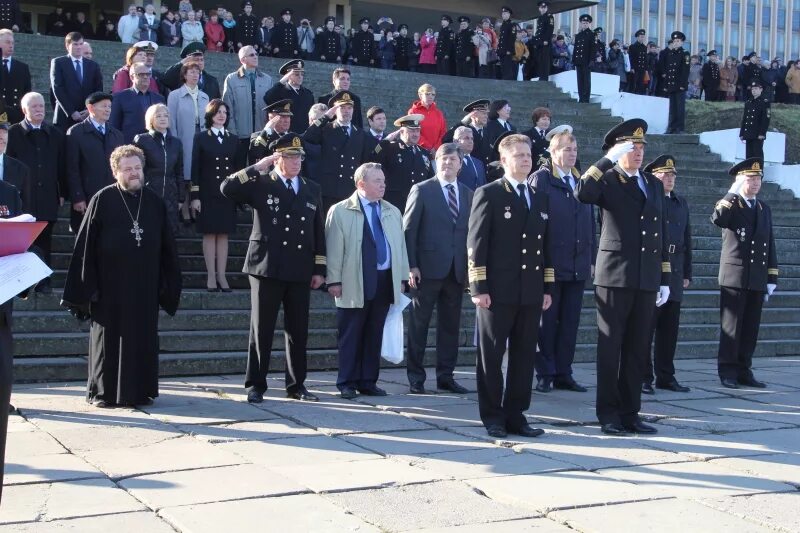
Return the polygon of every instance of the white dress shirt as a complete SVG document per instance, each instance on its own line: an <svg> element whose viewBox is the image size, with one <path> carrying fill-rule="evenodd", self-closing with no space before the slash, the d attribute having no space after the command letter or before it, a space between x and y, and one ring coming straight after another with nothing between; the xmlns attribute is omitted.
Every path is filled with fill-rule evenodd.
<svg viewBox="0 0 800 533"><path fill-rule="evenodd" d="M455 191L456 204L460 212L460 203L458 185L458 181L453 179L453 182L450 182L441 177L437 175L437 179L439 183L447 205L449 205L449 192L447 188L448 185L452 185L454 187Z"/></svg>

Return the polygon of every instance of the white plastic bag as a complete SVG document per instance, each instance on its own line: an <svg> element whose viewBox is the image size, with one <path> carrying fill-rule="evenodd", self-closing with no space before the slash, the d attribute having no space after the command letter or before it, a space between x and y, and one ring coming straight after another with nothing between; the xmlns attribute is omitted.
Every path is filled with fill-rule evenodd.
<svg viewBox="0 0 800 533"><path fill-rule="evenodd" d="M401 293L399 302L391 305L388 312L384 327L381 350L381 356L386 360L397 365L403 361L404 355L403 311L412 300Z"/></svg>

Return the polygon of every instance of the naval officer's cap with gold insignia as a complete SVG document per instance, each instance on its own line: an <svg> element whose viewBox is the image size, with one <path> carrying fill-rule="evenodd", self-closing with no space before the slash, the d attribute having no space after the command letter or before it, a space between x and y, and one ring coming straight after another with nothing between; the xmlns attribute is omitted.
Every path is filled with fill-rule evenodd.
<svg viewBox="0 0 800 533"><path fill-rule="evenodd" d="M736 177L740 175L754 175L763 176L763 159L756 157L752 157L740 162L729 169L729 175Z"/></svg>
<svg viewBox="0 0 800 533"><path fill-rule="evenodd" d="M271 143L269 148L275 153L282 155L305 155L302 139L299 135L289 132Z"/></svg>
<svg viewBox="0 0 800 533"><path fill-rule="evenodd" d="M269 114L277 114L283 116L293 116L291 109L292 103L292 99L282 99L271 104L262 109Z"/></svg>
<svg viewBox="0 0 800 533"><path fill-rule="evenodd" d="M332 96L328 101L328 106L331 107L341 104L342 105L354 105L354 101L353 94L349 91L345 90L341 90Z"/></svg>
<svg viewBox="0 0 800 533"><path fill-rule="evenodd" d="M604 151L619 143L627 142L642 143L646 144L645 135L648 128L648 124L645 120L636 118L624 121L610 130L604 137L604 143L602 147Z"/></svg>
<svg viewBox="0 0 800 533"><path fill-rule="evenodd" d="M420 114L411 114L401 117L394 121L394 126L399 127L414 128L419 129L421 126L421 122L425 119L424 115Z"/></svg>
<svg viewBox="0 0 800 533"><path fill-rule="evenodd" d="M676 168L675 157L668 154L664 154L659 156L653 161L644 167L644 171L652 173L665 172L677 173Z"/></svg>

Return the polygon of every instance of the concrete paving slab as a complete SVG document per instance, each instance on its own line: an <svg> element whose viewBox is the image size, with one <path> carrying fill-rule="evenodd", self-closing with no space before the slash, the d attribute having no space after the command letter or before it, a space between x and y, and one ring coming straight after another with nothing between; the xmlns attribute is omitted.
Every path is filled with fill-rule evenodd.
<svg viewBox="0 0 800 533"><path fill-rule="evenodd" d="M297 494L307 492L306 488L263 466L249 464L226 467L208 468L135 477L123 480L118 484L152 509L157 510L167 507L171 507L249 498Z"/></svg>
<svg viewBox="0 0 800 533"><path fill-rule="evenodd" d="M313 427L324 433L333 434L362 433L375 433L393 431L431 429L428 425L390 411L384 411L354 402L337 400L333 402L322 402L311 405L307 403L293 402L285 402L281 404L272 404L265 408L281 416L302 424Z"/></svg>
<svg viewBox="0 0 800 533"><path fill-rule="evenodd" d="M441 430L432 429L430 430L386 433L367 433L343 436L344 440L383 455L408 455L415 456L457 451L469 449L491 447L490 443Z"/></svg>
<svg viewBox="0 0 800 533"><path fill-rule="evenodd" d="M792 439L800 439L800 430L796 429L733 433L722 435L714 435L706 433L696 433L692 430L688 430L659 424L659 434L650 437L642 440L642 444L645 446L681 454L692 460L705 460L715 458L760 455L771 453L796 451L797 447Z"/></svg>
<svg viewBox="0 0 800 533"><path fill-rule="evenodd" d="M410 407L402 409L402 413L414 419L442 429L448 429L453 427L474 426L482 426L479 415L477 403L462 403L450 405L440 405L424 407Z"/></svg>
<svg viewBox="0 0 800 533"><path fill-rule="evenodd" d="M0 533L107 533L112 530L116 533L175 533L174 529L150 511L113 514L44 522L37 522L19 523L11 525L0 525Z"/></svg>
<svg viewBox="0 0 800 533"><path fill-rule="evenodd" d="M490 498L506 504L525 506L543 513L558 509L564 509L592 505L603 505L652 499L655 495L647 488L616 480L593 473L582 471L560 472L465 480L468 484L483 492Z"/></svg>
<svg viewBox="0 0 800 533"><path fill-rule="evenodd" d="M241 440L275 440L299 436L318 435L315 430L295 423L289 420L277 418L272 418L267 420L217 425L180 425L176 427L198 439L212 443L217 443Z"/></svg>
<svg viewBox="0 0 800 533"><path fill-rule="evenodd" d="M17 414L9 414L7 433L22 432L39 431L39 428L21 416Z"/></svg>
<svg viewBox="0 0 800 533"><path fill-rule="evenodd" d="M415 530L409 533L525 533L529 532L544 533L572 533L572 530L546 518L540 518L536 519L531 519L489 523L490 524L472 524L460 526L441 528L428 528Z"/></svg>
<svg viewBox="0 0 800 533"><path fill-rule="evenodd" d="M796 532L800 523L800 492L794 491L789 493L742 496L701 500L699 503L718 510L729 515L737 516L772 529L788 533Z"/></svg>
<svg viewBox="0 0 800 533"><path fill-rule="evenodd" d="M148 427L162 424L160 421L143 412L133 409L124 408L108 409L100 409L89 405L86 411L70 411L62 406L57 409L33 409L23 410L24 417L39 428L50 433L55 433L65 430L79 429L98 426Z"/></svg>
<svg viewBox="0 0 800 533"><path fill-rule="evenodd" d="M487 449L477 450L468 450L436 454L425 457L398 457L397 460L407 460L413 465L436 474L441 479L452 479L459 480L489 477L541 473L576 469L575 465L554 459L526 453L519 453L508 448L498 447L492 447Z"/></svg>
<svg viewBox="0 0 800 533"><path fill-rule="evenodd" d="M110 425L94 426L61 430L54 432L61 443L74 453L79 454L92 451L134 448L156 444L163 441L176 438L184 434L170 425L161 424L151 426L137 427L114 426Z"/></svg>
<svg viewBox="0 0 800 533"><path fill-rule="evenodd" d="M357 398L357 402L369 405L385 408L399 408L396 410L411 407L445 406L461 404L471 404L477 407L475 402L469 399L466 395L446 394L427 394L423 395L413 394L391 394L383 397L379 397L361 396Z"/></svg>
<svg viewBox="0 0 800 533"><path fill-rule="evenodd" d="M107 479L96 479L4 487L3 504L0 514L0 523L35 521L48 521L76 517L109 514L145 510L144 506L131 495L117 487Z"/></svg>
<svg viewBox="0 0 800 533"><path fill-rule="evenodd" d="M615 533L639 533L645 531L649 533L673 533L677 531L689 533L728 533L732 531L739 533L767 533L771 530L691 501L672 499L554 511L548 518L564 523L573 529L585 533L598 533L608 531L611 524Z"/></svg>
<svg viewBox="0 0 800 533"><path fill-rule="evenodd" d="M273 417L265 414L265 412L244 402L228 400L217 397L197 399L186 404L146 407L143 410L164 423L180 425L195 424L215 424L227 422L229 423L267 419Z"/></svg>
<svg viewBox="0 0 800 533"><path fill-rule="evenodd" d="M237 441L215 445L221 450L235 454L246 461L270 467L290 465L321 465L339 462L361 461L372 459L382 459L379 455L338 438L321 435L294 438L271 441Z"/></svg>
<svg viewBox="0 0 800 533"><path fill-rule="evenodd" d="M643 402L640 412L640 416L649 421L656 421L665 418L675 418L701 416L707 415L707 413L693 409L673 405L662 401L656 402Z"/></svg>
<svg viewBox="0 0 800 533"><path fill-rule="evenodd" d="M326 497L346 510L386 531L403 531L427 528L448 527L468 524L472 525L498 521L532 518L539 514L534 511L494 502L480 495L462 483L449 481L363 491L331 494Z"/></svg>
<svg viewBox="0 0 800 533"><path fill-rule="evenodd" d="M720 467L741 472L745 474L788 484L800 489L800 454L773 454L769 455L717 459L710 462Z"/></svg>
<svg viewBox="0 0 800 533"><path fill-rule="evenodd" d="M645 403L680 400L696 400L712 398L725 398L730 397L720 390L713 390L710 386L706 388L701 385L708 383L704 381L699 381L685 384L691 388L690 392L681 393L660 389L655 389L655 395L642 395L642 402Z"/></svg>
<svg viewBox="0 0 800 533"><path fill-rule="evenodd" d="M606 477L635 484L661 497L676 497L690 499L711 498L741 494L749 494L786 491L795 489L786 484L753 477L709 463L699 462L689 462L641 466L600 470L598 473Z"/></svg>
<svg viewBox="0 0 800 533"><path fill-rule="evenodd" d="M661 424L675 427L695 430L718 434L764 430L793 427L793 424L768 421L741 416L724 416L708 415L701 413L697 413L697 416L685 416L666 419L660 421Z"/></svg>
<svg viewBox="0 0 800 533"><path fill-rule="evenodd" d="M87 461L95 465L113 479L134 476L199 468L240 464L244 462L241 457L210 444L187 436L177 438L135 448L87 451L82 454Z"/></svg>
<svg viewBox="0 0 800 533"><path fill-rule="evenodd" d="M767 404L742 398L718 398L700 401L696 400L676 401L668 402L673 405L705 412L714 415L724 416L743 417L759 420L763 420L770 421L774 418L776 422L785 422L785 418L776 416L786 414L800 418L800 412L790 411L783 411L771 407Z"/></svg>
<svg viewBox="0 0 800 533"><path fill-rule="evenodd" d="M54 454L67 453L67 449L46 432L38 430L36 431L20 431L10 432L7 436L5 456L5 462L11 462L24 461L25 458L43 455L50 455Z"/></svg>
<svg viewBox="0 0 800 533"><path fill-rule="evenodd" d="M594 403L592 402L593 396L583 396L579 399L562 399L554 398L551 394L547 394L545 399L535 398L531 403L531 407L527 413L528 416L549 424L564 425L574 425L592 423L597 421Z"/></svg>
<svg viewBox="0 0 800 533"><path fill-rule="evenodd" d="M21 484L42 483L91 478L105 478L104 474L99 470L79 457L65 453L32 456L14 461L8 459L5 464L4 486Z"/></svg>
<svg viewBox="0 0 800 533"><path fill-rule="evenodd" d="M433 481L438 478L430 473L401 462L383 458L376 461L374 460L330 463L321 468L317 465L291 465L270 467L277 473L306 487L318 493L339 492L348 490L369 489Z"/></svg>
<svg viewBox="0 0 800 533"><path fill-rule="evenodd" d="M731 445L736 445L759 452L757 454L782 453L800 453L800 448L797 443L800 442L800 429L794 428L789 429L779 429L768 431L738 433L720 437L720 440ZM742 455L755 455L755 453L750 453Z"/></svg>
<svg viewBox="0 0 800 533"><path fill-rule="evenodd" d="M380 529L365 522L335 505L321 496L312 494L272 498L252 499L169 508L163 510L158 513L178 530L194 533L218 533L222 531L251 531L255 524L268 524L270 530L285 533L340 533L348 531L362 533L380 533Z"/></svg>

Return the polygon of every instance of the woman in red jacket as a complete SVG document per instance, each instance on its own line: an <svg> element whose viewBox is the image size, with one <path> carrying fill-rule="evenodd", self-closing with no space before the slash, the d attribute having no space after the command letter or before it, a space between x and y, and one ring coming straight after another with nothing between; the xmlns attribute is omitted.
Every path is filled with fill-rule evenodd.
<svg viewBox="0 0 800 533"><path fill-rule="evenodd" d="M447 130L446 121L444 115L434 102L436 95L436 90L431 84L423 84L418 90L419 100L413 102L407 114L419 114L425 117L420 126L421 130L419 143L419 146L432 152L436 150L442 143L442 139Z"/></svg>
<svg viewBox="0 0 800 533"><path fill-rule="evenodd" d="M418 68L419 72L429 74L435 74L436 70L435 51L437 42L432 28L427 28L424 34L420 39L420 45L421 51L419 59L419 64Z"/></svg>
<svg viewBox="0 0 800 533"><path fill-rule="evenodd" d="M205 34L206 46L208 51L222 52L224 48L225 34L223 27L219 22L218 14L216 10L210 10L210 18L205 25Z"/></svg>

